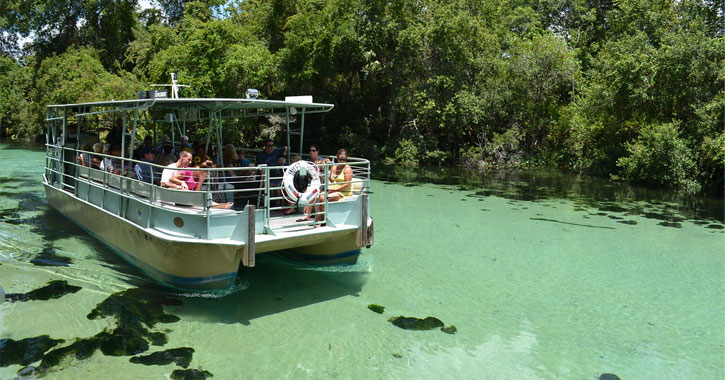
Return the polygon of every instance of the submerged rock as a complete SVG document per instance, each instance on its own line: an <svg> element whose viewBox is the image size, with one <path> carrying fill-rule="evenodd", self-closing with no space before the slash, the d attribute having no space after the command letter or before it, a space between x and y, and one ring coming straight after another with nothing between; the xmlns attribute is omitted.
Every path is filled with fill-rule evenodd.
<svg viewBox="0 0 725 380"><path fill-rule="evenodd" d="M618 223L630 225L637 225L637 222L633 220L621 220L616 223Z"/></svg>
<svg viewBox="0 0 725 380"><path fill-rule="evenodd" d="M174 370L171 375L171 379L176 380L203 380L214 376L210 372L197 369L187 369L185 370Z"/></svg>
<svg viewBox="0 0 725 380"><path fill-rule="evenodd" d="M83 288L76 286L68 285L67 281L60 280L49 281L46 286L31 291L27 293L10 293L5 295L5 299L9 301L18 301L22 302L34 300L43 300L56 299L68 294L76 293Z"/></svg>
<svg viewBox="0 0 725 380"><path fill-rule="evenodd" d="M176 364L183 368L188 368L194 352L194 348L185 347L181 347L153 353L145 356L137 356L130 358L130 362L148 365L166 365L172 363Z"/></svg>
<svg viewBox="0 0 725 380"><path fill-rule="evenodd" d="M437 328L443 327L444 323L440 320L434 317L427 317L424 319L413 317L409 317L399 316L388 319L392 324L400 328L408 330L431 330Z"/></svg>
<svg viewBox="0 0 725 380"><path fill-rule="evenodd" d="M617 375L609 373L604 373L599 376L599 380L622 380Z"/></svg>
<svg viewBox="0 0 725 380"><path fill-rule="evenodd" d="M10 365L17 364L26 366L43 358L45 352L64 341L53 339L46 335L42 335L37 337L23 339L18 341L11 339L0 339L0 367L6 367Z"/></svg>
<svg viewBox="0 0 725 380"><path fill-rule="evenodd" d="M367 306L369 307L367 308L374 312L379 314L383 314L384 312L385 307L380 305L375 304L371 304Z"/></svg>
<svg viewBox="0 0 725 380"><path fill-rule="evenodd" d="M453 325L446 327L441 327L441 331L442 331L448 334L454 334L457 332L457 328Z"/></svg>

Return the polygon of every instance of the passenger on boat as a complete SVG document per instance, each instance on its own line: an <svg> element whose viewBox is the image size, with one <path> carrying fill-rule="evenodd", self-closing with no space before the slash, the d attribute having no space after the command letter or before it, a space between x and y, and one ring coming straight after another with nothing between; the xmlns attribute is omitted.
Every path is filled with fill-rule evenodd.
<svg viewBox="0 0 725 380"><path fill-rule="evenodd" d="M123 122L122 118L117 118L114 126L109 132L106 137L106 143L113 145L121 145L122 143L123 126Z"/></svg>
<svg viewBox="0 0 725 380"><path fill-rule="evenodd" d="M235 148L233 144L228 144L224 146L223 164L222 162L224 168L230 168L239 167L238 158ZM226 182L235 182L238 174L235 170L231 169L223 172Z"/></svg>
<svg viewBox="0 0 725 380"><path fill-rule="evenodd" d="M183 150L190 152L192 151L192 147L189 143L188 140L188 136L184 135L182 135L180 139L180 149Z"/></svg>
<svg viewBox="0 0 725 380"><path fill-rule="evenodd" d="M353 175L352 168L347 163L347 153L345 149L341 149L337 152L335 164L331 168L329 177L332 184L330 186L329 201L336 201L352 195L352 185L351 183Z"/></svg>
<svg viewBox="0 0 725 380"><path fill-rule="evenodd" d="M286 156L287 150L287 146L280 147L278 148L274 148L274 143L272 139L265 140L264 150L260 151L256 156L256 165L266 164L268 166L274 166L278 156Z"/></svg>
<svg viewBox="0 0 725 380"><path fill-rule="evenodd" d="M321 157L319 152L320 152L318 144L311 144L309 149L310 161L317 165L323 165L330 162L329 159ZM303 212L303 216L296 221L301 222L311 220L311 214L313 210L313 206L309 205L304 207ZM322 173L324 169L320 166L316 166L317 172Z"/></svg>
<svg viewBox="0 0 725 380"><path fill-rule="evenodd" d="M211 160L209 156L208 156L206 152L205 147L202 143L197 143L194 150L193 160L193 164L200 164L209 160Z"/></svg>
<svg viewBox="0 0 725 380"><path fill-rule="evenodd" d="M171 146L173 153L173 145L168 135L163 135L161 139L161 141L159 145L155 148L156 150L157 155L159 155L163 154L166 146Z"/></svg>
<svg viewBox="0 0 725 380"><path fill-rule="evenodd" d="M207 171L201 170L185 170L180 172L180 176L187 185L188 190L195 191L202 191L203 189L204 182L208 176ZM207 160L207 161L193 165L193 168L198 169L214 168L215 166L212 160ZM232 207L234 202L217 202L212 199L212 207L217 208L223 208L227 209ZM212 185L210 184L206 186Z"/></svg>
<svg viewBox="0 0 725 380"><path fill-rule="evenodd" d="M156 160L156 164L164 166L167 166L172 163L178 160L177 156L173 152L173 147L171 143L165 143L162 147L161 153L158 154Z"/></svg>
<svg viewBox="0 0 725 380"><path fill-rule="evenodd" d="M91 151L92 147L90 143L84 143L80 150L87 151L85 152L80 153L77 159L78 163L82 166L90 167L91 163L91 154L86 152Z"/></svg>
<svg viewBox="0 0 725 380"><path fill-rule="evenodd" d="M328 202L333 202L341 200L352 195L352 181L353 173L352 169L347 163L347 153L345 149L338 150L335 163L330 170L329 179L330 184L328 188ZM318 198L318 204L317 208L319 213L316 218L318 222L322 221L324 207L325 195L324 191Z"/></svg>
<svg viewBox="0 0 725 380"><path fill-rule="evenodd" d="M100 164L102 161L101 157L99 155L103 153L104 144L99 142L97 142L92 145L93 154L89 154L90 162L90 167L94 169L100 169Z"/></svg>
<svg viewBox="0 0 725 380"><path fill-rule="evenodd" d="M244 152L240 151L237 151L237 166L240 167L246 167L250 166L250 162L249 160L245 158L245 156Z"/></svg>
<svg viewBox="0 0 725 380"><path fill-rule="evenodd" d="M182 180L179 175L180 169L188 167L192 159L191 153L184 151L182 151L177 162L170 164L163 170L160 182L161 186L181 190L189 190L187 183Z"/></svg>
<svg viewBox="0 0 725 380"><path fill-rule="evenodd" d="M134 157L137 153L139 157L143 157L145 151L150 150L154 150L153 145L152 139L150 135L148 135L144 137L144 139L142 145L137 148L134 152Z"/></svg>
<svg viewBox="0 0 725 380"><path fill-rule="evenodd" d="M100 171L100 166L102 163L101 157L97 156L93 156L91 159L91 167L94 169L99 169Z"/></svg>
<svg viewBox="0 0 725 380"><path fill-rule="evenodd" d="M282 178L285 170L286 169L282 168L270 170L270 187L273 188L272 192L274 197L282 197ZM285 167L287 164L285 156L281 155L277 157L276 162L273 166L281 167ZM278 200L277 204L280 208L286 205L291 206L289 203L282 200ZM287 215L294 213L296 211L292 206L283 212Z"/></svg>
<svg viewBox="0 0 725 380"><path fill-rule="evenodd" d="M140 180L140 181L152 184L159 179L155 176L157 175L150 164L154 162L156 154L153 149L142 148L143 156L141 159L142 163L138 163L135 168L136 179Z"/></svg>
<svg viewBox="0 0 725 380"><path fill-rule="evenodd" d="M121 155L121 145L113 145L110 149L110 154L115 157L112 158L106 157L101 165L101 169L111 173L119 175L122 171L122 164L120 159Z"/></svg>

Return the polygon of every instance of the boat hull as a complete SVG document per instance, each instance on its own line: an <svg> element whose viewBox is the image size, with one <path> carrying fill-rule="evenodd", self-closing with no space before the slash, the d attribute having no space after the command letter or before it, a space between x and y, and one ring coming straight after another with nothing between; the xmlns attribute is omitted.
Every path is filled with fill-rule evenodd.
<svg viewBox="0 0 725 380"><path fill-rule="evenodd" d="M138 267L155 280L161 283L184 289L212 289L229 287L234 283L241 260L243 245L229 245L217 244L202 240L195 242L173 240L160 238L150 231L75 197L68 193L46 184L45 189L49 205L118 251L125 260Z"/></svg>
<svg viewBox="0 0 725 380"><path fill-rule="evenodd" d="M49 205L116 250L124 260L139 268L147 275L161 284L181 289L208 290L228 288L234 284L246 248L244 244L221 244L202 239L178 239L171 236L166 237L151 228L145 228L46 183L45 190ZM360 233L355 229L316 239L310 237L273 239L259 242L255 248L257 253L275 252L287 259L310 265L347 265L356 263L360 250Z"/></svg>

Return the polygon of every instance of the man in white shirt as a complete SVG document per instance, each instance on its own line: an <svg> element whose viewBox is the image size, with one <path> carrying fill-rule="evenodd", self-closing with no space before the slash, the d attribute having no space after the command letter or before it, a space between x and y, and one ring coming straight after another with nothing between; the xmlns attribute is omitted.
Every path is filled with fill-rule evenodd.
<svg viewBox="0 0 725 380"><path fill-rule="evenodd" d="M182 190L188 190L188 186L186 182L182 181L177 175L181 169L188 167L192 160L192 154L186 151L182 151L177 162L168 165L163 171L160 182L162 187L172 188Z"/></svg>

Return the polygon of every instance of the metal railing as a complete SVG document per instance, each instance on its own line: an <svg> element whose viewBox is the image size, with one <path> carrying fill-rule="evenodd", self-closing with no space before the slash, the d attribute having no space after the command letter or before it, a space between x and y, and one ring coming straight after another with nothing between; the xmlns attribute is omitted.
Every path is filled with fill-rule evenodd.
<svg viewBox="0 0 725 380"><path fill-rule="evenodd" d="M176 169L187 171L193 176L198 172L206 172L206 177L200 189L193 191L162 187L158 181L166 167L151 163L94 152L62 147L57 145L46 144L46 176L53 186L57 186L77 196L77 180L118 194L122 197L131 197L152 207L181 206L179 211L205 213L213 218L213 209L219 205L232 202L234 211L240 211L248 204L253 204L255 208L264 210L264 221L265 233L274 234L275 230L325 223L327 219L329 184L329 173L334 163L320 164L314 165L319 169L321 181L320 193L324 195L324 202L318 202L308 210L309 221L292 223L287 223L282 227L275 227L275 222L289 217L283 212L291 207L297 208L302 206L289 204L283 193L282 179L286 166L266 166L207 168L195 168L191 167ZM370 164L366 159L350 158L347 163L353 170L353 177L351 181L337 184L349 183L355 195L367 192L369 188ZM136 176L134 169L135 165L148 165L152 172L154 181L150 183L140 181ZM94 157L113 162L119 170L111 172L94 167L92 163ZM87 155L89 165L83 166L78 162L77 157L82 154ZM123 207L114 207L122 218ZM100 207L107 209L102 203Z"/></svg>

